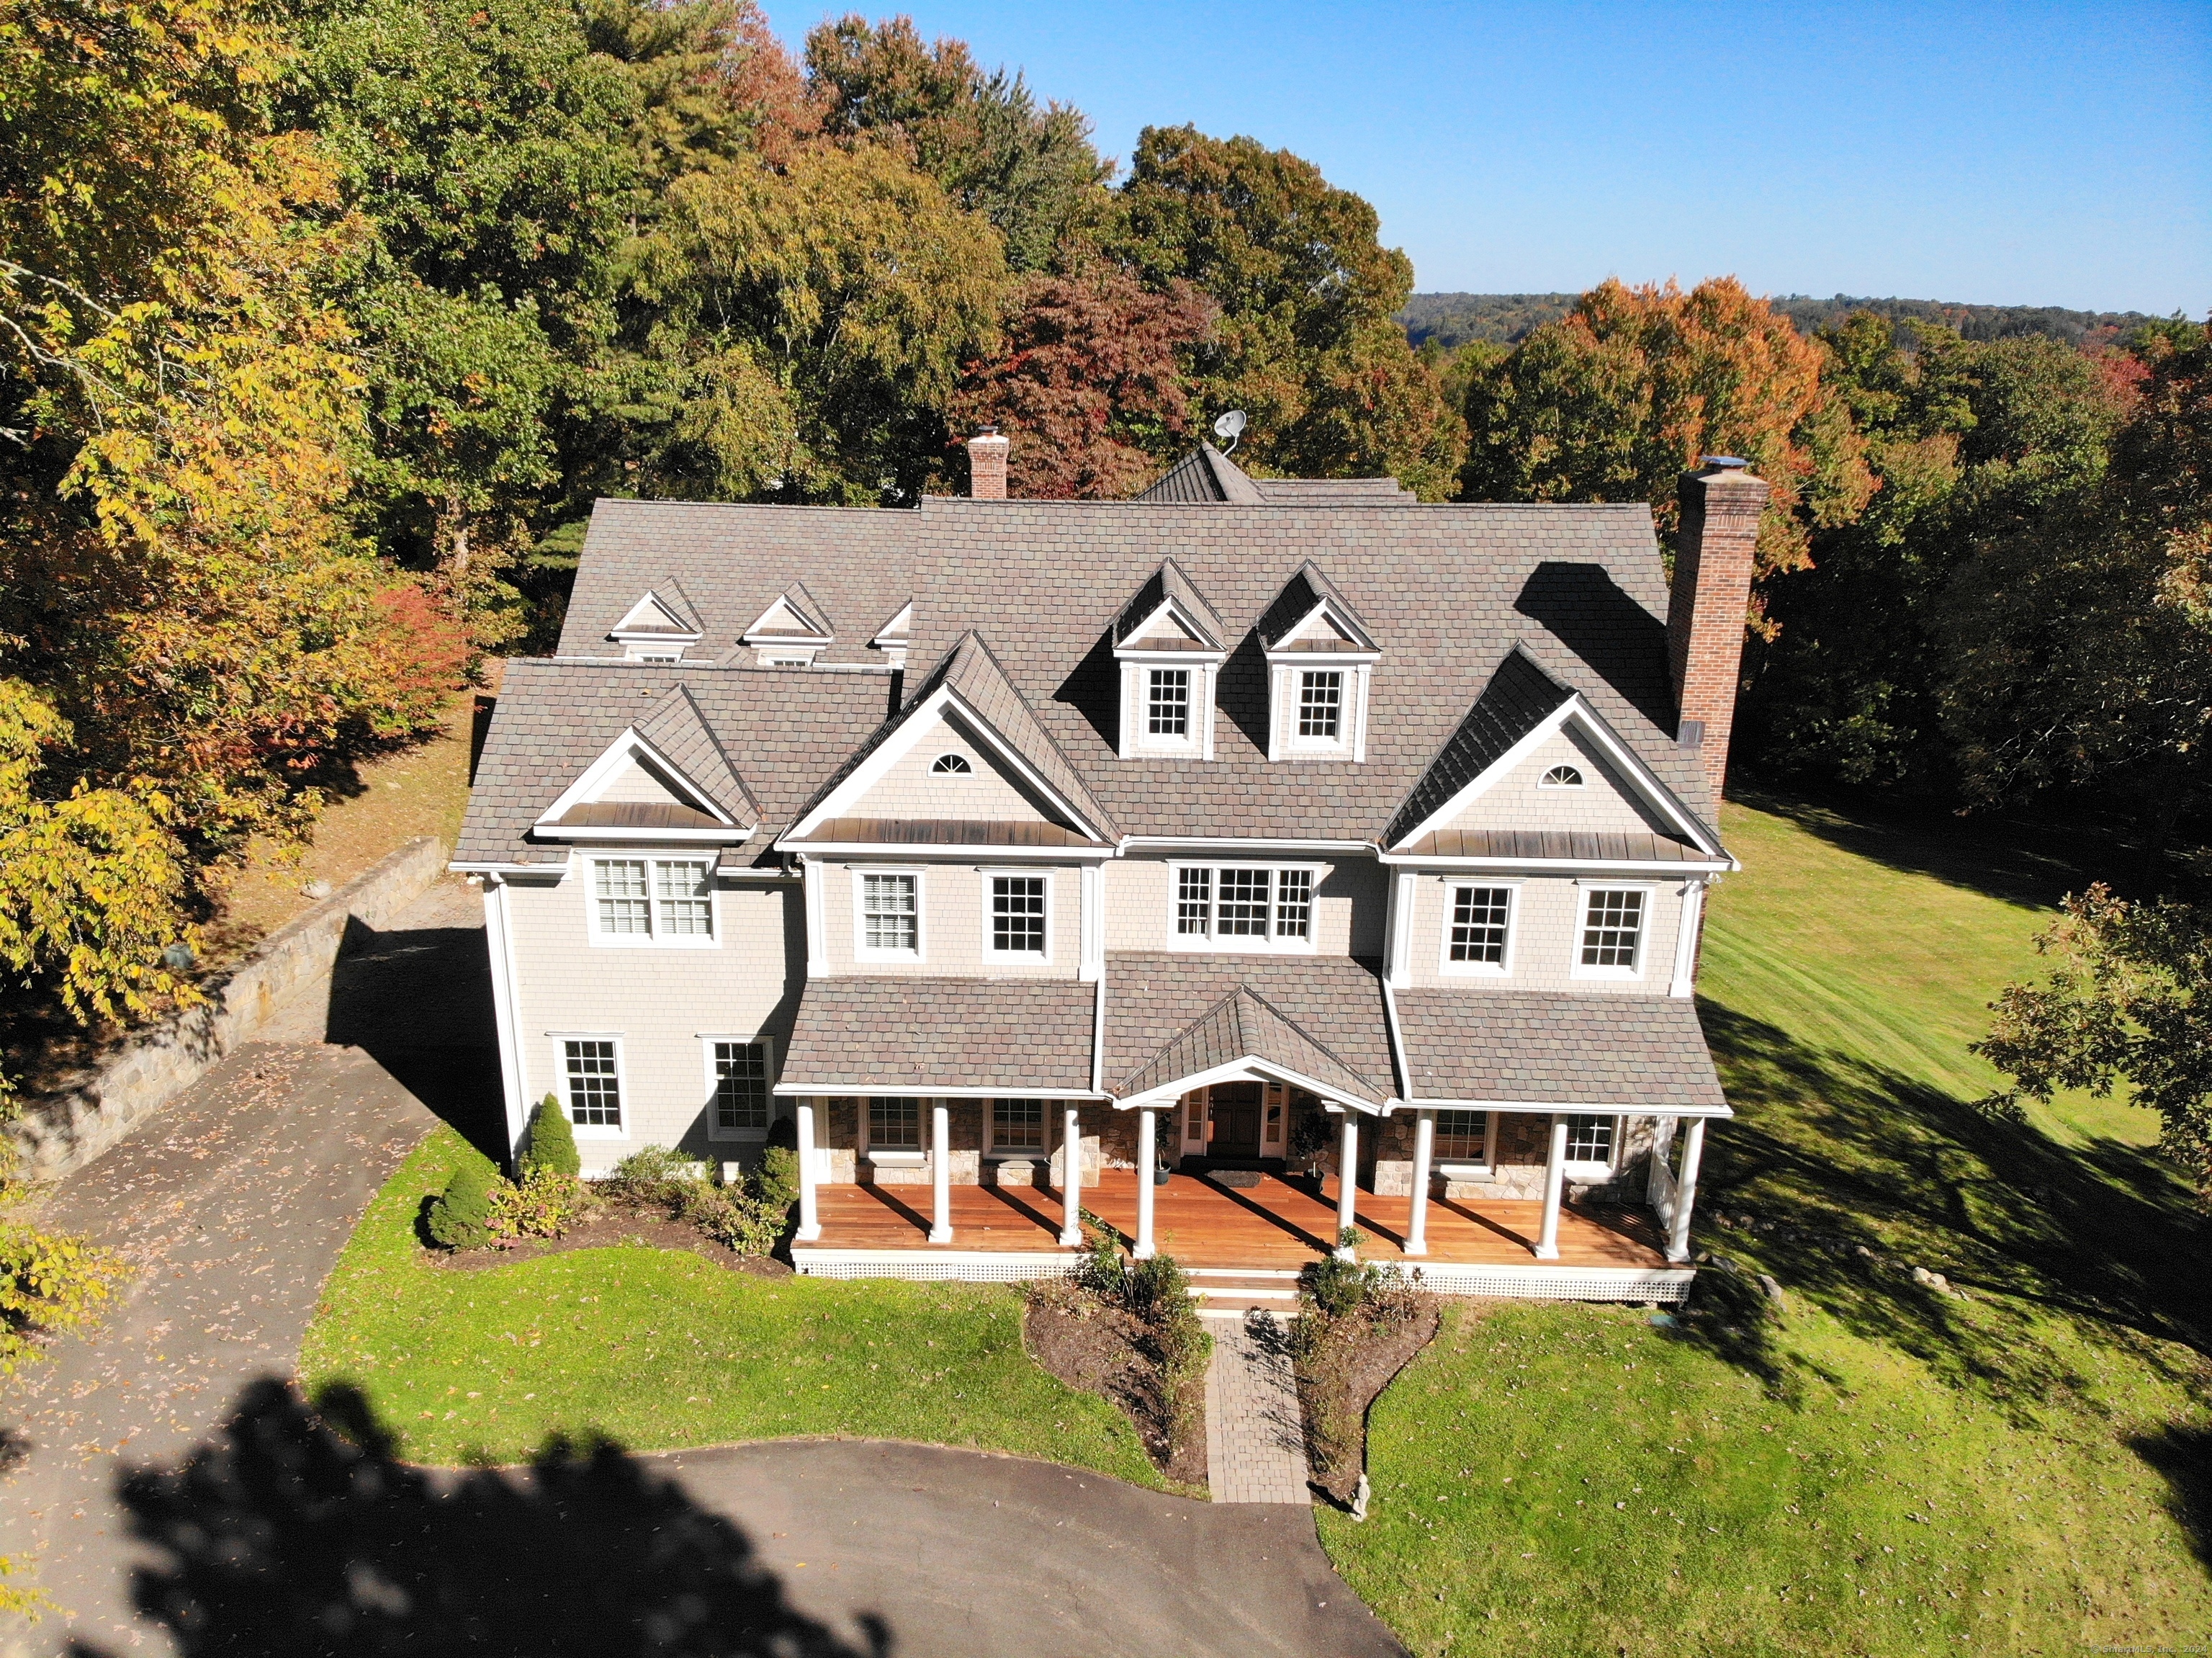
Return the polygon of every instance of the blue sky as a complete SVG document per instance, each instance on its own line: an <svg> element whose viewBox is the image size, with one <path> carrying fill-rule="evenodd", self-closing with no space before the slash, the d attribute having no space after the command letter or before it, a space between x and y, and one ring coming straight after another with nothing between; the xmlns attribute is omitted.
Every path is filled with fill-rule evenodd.
<svg viewBox="0 0 2212 1658"><path fill-rule="evenodd" d="M1386 241L1408 251L1422 290L1576 291L1611 273L1632 281L1735 273L1757 292L1884 296L2204 314L2212 308L2212 3L2078 5L1411 5L1060 3L915 0L909 9L923 34L965 38L985 64L1021 65L1041 94L1075 103L1093 118L1101 149L1126 159L1143 125L1191 122L1216 135L1243 133L1304 155L1378 208ZM823 13L765 0L773 22L793 45Z"/></svg>

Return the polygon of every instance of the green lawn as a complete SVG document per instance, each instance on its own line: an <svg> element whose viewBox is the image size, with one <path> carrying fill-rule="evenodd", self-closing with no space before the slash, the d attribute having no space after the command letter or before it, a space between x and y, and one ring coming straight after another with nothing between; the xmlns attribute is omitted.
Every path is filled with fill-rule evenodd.
<svg viewBox="0 0 2212 1658"><path fill-rule="evenodd" d="M1710 1137L1701 1213L1753 1211L1778 1229L1751 1234L1701 1225L1698 1243L1774 1274L1791 1292L1782 1323L1668 1332L1633 1310L1571 1306L1467 1306L1374 1408L1369 1457L1376 1501L1366 1526L1324 1514L1323 1539L1352 1583L1419 1652L1856 1654L2048 1652L2212 1644L2211 1384L2203 1362L2205 1234L2182 1186L2148 1154L2155 1122L2127 1104L2063 1098L2026 1127L1990 1120L1970 1106L1996 1079L1966 1051L2002 982L2032 969L2041 906L2080 877L2062 864L1949 828L1870 824L1781 806L1729 810L1725 828L1746 869L1717 893L1705 942L1703 1012L1738 1118ZM1856 1249L1942 1271L1972 1298L1956 1301L1871 1268Z"/></svg>
<svg viewBox="0 0 2212 1658"><path fill-rule="evenodd" d="M757 1277L728 1271L690 1253L639 1247L582 1250L470 1272L427 1263L412 1229L423 1196L441 1189L456 1158L475 1155L450 1129L439 1129L378 1194L331 1276L303 1348L301 1374L310 1393L342 1381L359 1387L406 1458L429 1463L523 1460L555 1436L605 1436L635 1452L794 1435L896 1438L1046 1456L1157 1488L1162 1484L1128 1421L1103 1399L1072 1391L1035 1366L1021 1346L1019 1295L1012 1287Z"/></svg>

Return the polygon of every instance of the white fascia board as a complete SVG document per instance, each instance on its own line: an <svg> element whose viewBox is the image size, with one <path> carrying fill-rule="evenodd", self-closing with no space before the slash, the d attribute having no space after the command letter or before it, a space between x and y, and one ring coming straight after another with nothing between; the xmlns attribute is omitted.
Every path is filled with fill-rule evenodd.
<svg viewBox="0 0 2212 1658"><path fill-rule="evenodd" d="M1323 1098L1377 1117L1385 1113L1386 1106L1370 1101L1272 1061L1248 1056L1177 1079L1167 1085L1114 1100L1116 1109L1157 1108L1176 1101L1182 1094L1214 1083L1230 1081L1273 1081L1304 1088Z"/></svg>
<svg viewBox="0 0 2212 1658"><path fill-rule="evenodd" d="M1331 653L1372 661L1379 659L1380 649L1373 644L1366 629L1327 594L1322 594L1313 607L1277 637L1286 643L1294 640L1318 615L1326 614L1344 643L1356 647L1352 652ZM1271 662L1278 658L1320 653L1298 653L1279 646L1271 647L1261 642ZM1361 639L1369 638L1370 643L1361 644Z"/></svg>
<svg viewBox="0 0 2212 1658"><path fill-rule="evenodd" d="M1401 838L1397 846L1407 846L1467 809L1474 802L1521 765L1534 751L1557 734L1572 713L1578 698L1570 698L1478 775L1465 784Z"/></svg>
<svg viewBox="0 0 2212 1658"><path fill-rule="evenodd" d="M1732 1119L1735 1113L1726 1106L1702 1110L1675 1106L1661 1109L1651 1105L1617 1102L1546 1102L1419 1097L1398 1102L1410 1108L1434 1108L1536 1114L1629 1116L1656 1116L1711 1119Z"/></svg>
<svg viewBox="0 0 2212 1658"><path fill-rule="evenodd" d="M533 833L544 839L575 844L608 842L731 845L743 843L752 832L740 825L726 829L623 827L618 826L566 829L540 824L533 828Z"/></svg>
<svg viewBox="0 0 2212 1658"><path fill-rule="evenodd" d="M778 1097L853 1097L975 1099L1006 1098L1032 1098L1097 1101L1111 1098L1102 1091L1073 1089L1014 1082L987 1087L889 1086L869 1083L776 1083L770 1091Z"/></svg>
<svg viewBox="0 0 2212 1658"><path fill-rule="evenodd" d="M964 863L979 865L1018 862L1073 863L1103 862L1115 856L1109 845L1034 848L997 845L809 841L778 841L781 849L811 856L835 855L894 857L902 861Z"/></svg>
<svg viewBox="0 0 2212 1658"><path fill-rule="evenodd" d="M896 646L902 648L909 643L913 621L914 601L908 600L870 640L871 645L879 648Z"/></svg>
<svg viewBox="0 0 2212 1658"><path fill-rule="evenodd" d="M507 878L526 877L532 875L559 875L565 871L566 865L516 864L491 861L467 862L450 861L447 867L449 872L465 875L487 875Z"/></svg>
<svg viewBox="0 0 2212 1658"><path fill-rule="evenodd" d="M673 607L653 590L648 589L606 636L622 642L631 638L678 640L687 643L696 643L704 636L678 616ZM638 625L641 613L657 611L667 624L680 631L672 636L666 627L648 631Z"/></svg>
<svg viewBox="0 0 2212 1658"><path fill-rule="evenodd" d="M1413 1079L1403 1046L1399 1011L1392 983L1386 972L1382 985L1386 1020L1386 1029L1395 1071L1395 1080L1401 1088L1409 1088ZM1394 1106L1404 1101L1395 1099L1385 1106L1385 1115ZM1411 926L1409 917L1401 925Z"/></svg>
<svg viewBox="0 0 2212 1658"><path fill-rule="evenodd" d="M906 716L901 726L802 820L785 831L779 845L801 840L817 825L845 814L842 808L867 792L898 762L913 751L950 708L971 727L980 740L1052 804L1098 842L1106 838L1078 807L1067 801L997 733L991 724L950 686L941 685Z"/></svg>
<svg viewBox="0 0 2212 1658"><path fill-rule="evenodd" d="M1741 865L1732 857L1708 862L1651 862L1603 859L1490 857L1445 857L1431 855L1380 853L1377 861L1386 865L1443 872L1532 871L1559 874L1598 873L1624 876L1709 876L1739 870Z"/></svg>
<svg viewBox="0 0 2212 1658"><path fill-rule="evenodd" d="M1127 639L1140 640L1158 621L1164 613L1170 616L1200 650L1149 651L1140 644L1116 644L1114 654L1124 660L1144 660L1154 657L1206 657L1218 664L1226 657L1226 647L1205 644L1206 637L1213 631L1170 595L1127 632Z"/></svg>
<svg viewBox="0 0 2212 1658"><path fill-rule="evenodd" d="M1693 844L1717 858L1726 856L1719 842L1658 777L1626 745L1621 742L1607 723L1577 692L1569 706L1577 725L1591 738L1620 771L1628 776L1649 802L1681 829Z"/></svg>
<svg viewBox="0 0 2212 1658"><path fill-rule="evenodd" d="M701 786L631 727L624 730L543 813L533 826L534 832L559 835L561 832L547 828L574 806L593 802L597 792L625 765L641 755L678 780L693 796L694 806L714 817L721 824L736 827L736 820L714 803Z"/></svg>
<svg viewBox="0 0 2212 1658"><path fill-rule="evenodd" d="M1370 841L1341 841L1259 838L1124 836L1119 844L1122 851L1137 851L1186 850L1195 853L1241 854L1249 852L1285 852L1319 856L1331 854L1377 854L1379 849Z"/></svg>

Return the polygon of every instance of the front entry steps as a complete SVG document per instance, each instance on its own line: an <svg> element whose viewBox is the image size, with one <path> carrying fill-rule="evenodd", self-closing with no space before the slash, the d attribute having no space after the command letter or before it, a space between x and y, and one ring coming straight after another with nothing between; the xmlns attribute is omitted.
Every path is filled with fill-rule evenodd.
<svg viewBox="0 0 2212 1658"><path fill-rule="evenodd" d="M1290 1313L1296 1311L1298 1273L1295 1271L1265 1269L1187 1269L1190 1295L1199 1301L1201 1315L1240 1316L1249 1310L1267 1310Z"/></svg>

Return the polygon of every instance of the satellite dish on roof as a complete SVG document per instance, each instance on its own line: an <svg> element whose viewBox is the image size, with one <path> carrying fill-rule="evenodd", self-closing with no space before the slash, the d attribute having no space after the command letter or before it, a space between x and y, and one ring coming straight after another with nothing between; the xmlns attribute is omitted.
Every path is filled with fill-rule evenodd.
<svg viewBox="0 0 2212 1658"><path fill-rule="evenodd" d="M1225 452L1232 451L1247 424L1247 415L1243 410L1231 410L1224 413L1217 418L1212 429L1216 436L1224 441L1227 447Z"/></svg>

